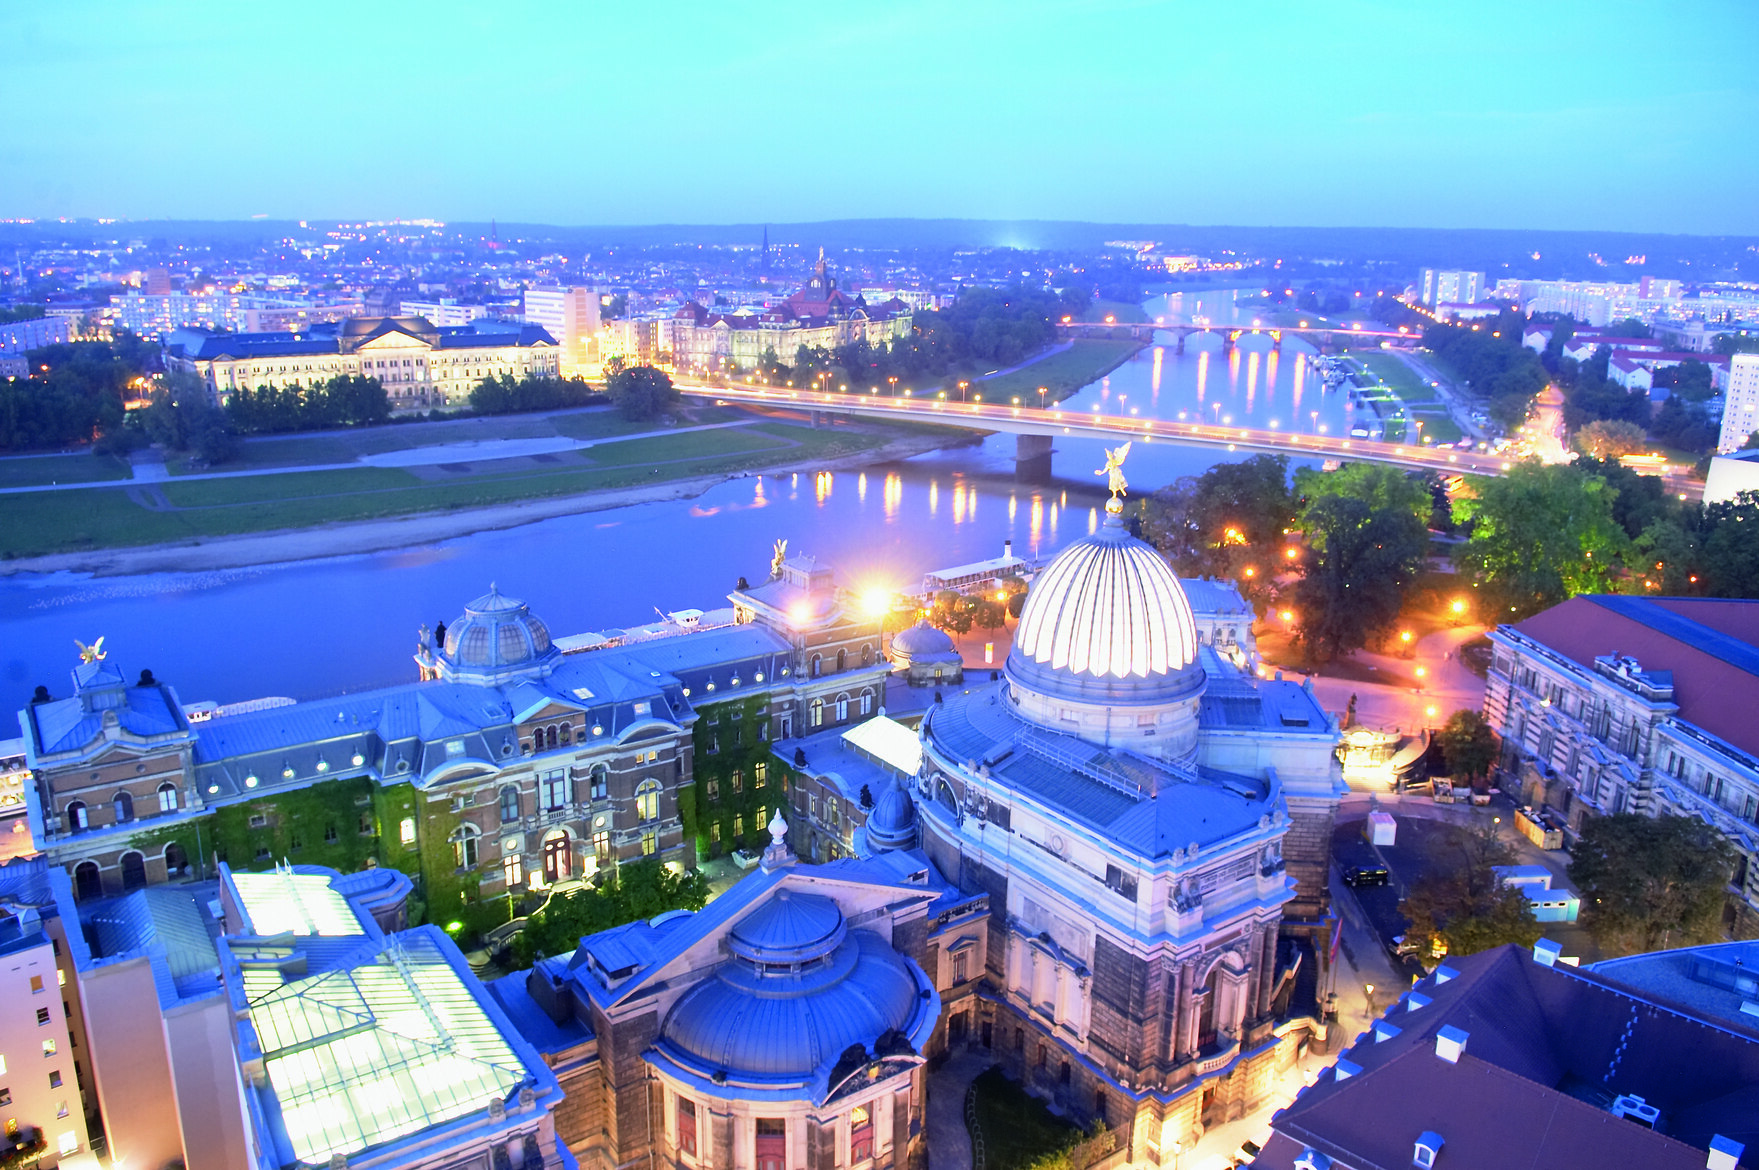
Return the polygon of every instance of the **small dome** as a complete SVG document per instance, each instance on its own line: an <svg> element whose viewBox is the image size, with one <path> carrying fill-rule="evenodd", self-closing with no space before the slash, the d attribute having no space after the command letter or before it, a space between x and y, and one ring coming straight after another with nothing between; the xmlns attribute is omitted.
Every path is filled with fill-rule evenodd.
<svg viewBox="0 0 1759 1170"><path fill-rule="evenodd" d="M931 989L907 961L871 930L843 933L840 912L837 931L842 937L829 954L798 969L777 972L736 957L684 993L671 1010L662 1029L661 1046L685 1057L687 1062L743 1077L805 1078L825 1075L853 1044L870 1049L891 1030L912 1031L920 1011L939 1010Z"/></svg>
<svg viewBox="0 0 1759 1170"><path fill-rule="evenodd" d="M492 584L490 592L469 604L464 615L446 629L444 653L451 666L460 672L487 673L537 662L554 652L547 626L532 614L524 601L502 595Z"/></svg>
<svg viewBox="0 0 1759 1170"><path fill-rule="evenodd" d="M1034 582L1026 600L1013 641L1009 662L1101 680L1151 679L1178 673L1196 661L1199 643L1191 608L1177 577L1157 551L1127 533L1116 513L1109 513L1099 532L1061 552Z"/></svg>
<svg viewBox="0 0 1759 1170"><path fill-rule="evenodd" d="M955 653L954 641L947 633L931 625L925 620L920 620L917 624L898 633L891 642L893 651L914 658L920 658L929 655L950 655Z"/></svg>
<svg viewBox="0 0 1759 1170"><path fill-rule="evenodd" d="M835 950L846 935L842 912L833 900L813 895L801 895L784 890L731 928L729 944L734 954L754 962L771 963L799 963L821 958Z"/></svg>
<svg viewBox="0 0 1759 1170"><path fill-rule="evenodd" d="M908 793L894 779L881 793L865 823L865 830L869 844L877 851L914 847L916 840L917 821L915 807Z"/></svg>

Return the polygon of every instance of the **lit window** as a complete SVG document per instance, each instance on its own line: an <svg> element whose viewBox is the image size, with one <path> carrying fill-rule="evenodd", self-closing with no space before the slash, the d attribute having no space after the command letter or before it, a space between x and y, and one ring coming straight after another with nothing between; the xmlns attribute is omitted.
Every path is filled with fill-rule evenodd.
<svg viewBox="0 0 1759 1170"><path fill-rule="evenodd" d="M30 978L30 987L33 994L39 993L44 990L44 978L40 975L32 975Z"/></svg>
<svg viewBox="0 0 1759 1170"><path fill-rule="evenodd" d="M711 843L718 845L720 843L722 834L720 823L717 821L710 824L710 835Z"/></svg>
<svg viewBox="0 0 1759 1170"><path fill-rule="evenodd" d="M42 1053L45 1058L54 1056L57 1052L57 1044L53 1038L42 1041Z"/></svg>
<svg viewBox="0 0 1759 1170"><path fill-rule="evenodd" d="M636 793L637 818L644 822L657 820L659 813L659 793L660 787L657 781L650 779L642 782Z"/></svg>
<svg viewBox="0 0 1759 1170"><path fill-rule="evenodd" d="M657 853L657 832L651 829L643 831L641 838L641 851L644 856L651 856Z"/></svg>
<svg viewBox="0 0 1759 1170"><path fill-rule="evenodd" d="M518 853L512 853L503 858L503 874L506 885L510 888L519 886L524 881L522 858Z"/></svg>
<svg viewBox="0 0 1759 1170"><path fill-rule="evenodd" d="M817 728L823 726L824 712L824 705L821 699L814 699L810 706L810 726Z"/></svg>
<svg viewBox="0 0 1759 1170"><path fill-rule="evenodd" d="M608 863L611 858L610 834L608 830L595 831L592 838L595 858L598 864L603 865Z"/></svg>
<svg viewBox="0 0 1759 1170"><path fill-rule="evenodd" d="M768 767L767 762L760 761L754 765L755 783L761 786L767 782L767 773Z"/></svg>
<svg viewBox="0 0 1759 1170"><path fill-rule="evenodd" d="M851 1112L851 1163L856 1164L873 1159L873 1128L869 1108L857 1105Z"/></svg>
<svg viewBox="0 0 1759 1170"><path fill-rule="evenodd" d="M63 1156L69 1156L79 1151L79 1142L75 1131L66 1131L60 1135L58 1145L59 1153Z"/></svg>
<svg viewBox="0 0 1759 1170"><path fill-rule="evenodd" d="M400 843L406 847L414 845L416 838L416 832L415 821L413 817L405 817L400 821L399 834Z"/></svg>
<svg viewBox="0 0 1759 1170"><path fill-rule="evenodd" d="M477 865L478 857L480 831L474 825L463 824L452 834L450 839L454 850L455 867L459 869L472 869Z"/></svg>
<svg viewBox="0 0 1759 1170"><path fill-rule="evenodd" d="M734 769L731 774L731 785L733 792L737 793L743 791L743 774L741 769Z"/></svg>
<svg viewBox="0 0 1759 1170"><path fill-rule="evenodd" d="M742 815L736 815L733 824L733 831L735 838L741 838L744 834L744 821Z"/></svg>

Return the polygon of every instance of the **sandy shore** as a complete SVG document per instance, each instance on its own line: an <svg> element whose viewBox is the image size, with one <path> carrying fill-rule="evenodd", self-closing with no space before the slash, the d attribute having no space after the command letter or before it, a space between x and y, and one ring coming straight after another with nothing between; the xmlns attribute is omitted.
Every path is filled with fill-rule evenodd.
<svg viewBox="0 0 1759 1170"><path fill-rule="evenodd" d="M432 544L478 532L510 528L554 518L652 502L693 498L730 479L859 467L900 459L964 442L944 436L922 436L896 440L876 449L830 460L813 460L731 475L708 475L647 486L589 492L451 512L412 513L404 516L204 539L182 543L87 550L0 562L0 576L70 572L107 576L206 571L351 555Z"/></svg>

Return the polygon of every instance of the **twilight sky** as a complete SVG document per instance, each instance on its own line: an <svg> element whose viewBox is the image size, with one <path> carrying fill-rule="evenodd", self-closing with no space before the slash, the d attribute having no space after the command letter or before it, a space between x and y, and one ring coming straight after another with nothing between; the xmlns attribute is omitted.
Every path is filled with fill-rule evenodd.
<svg viewBox="0 0 1759 1170"><path fill-rule="evenodd" d="M0 0L0 105L9 127L0 151L0 216L412 218L577 224L782 222L892 216L1216 224L1572 228L1717 234L1759 234L1759 3L1754 0L1478 0L1472 3L1282 0L1057 0L880 0L863 5L515 0L465 4L311 0L294 3Z"/></svg>

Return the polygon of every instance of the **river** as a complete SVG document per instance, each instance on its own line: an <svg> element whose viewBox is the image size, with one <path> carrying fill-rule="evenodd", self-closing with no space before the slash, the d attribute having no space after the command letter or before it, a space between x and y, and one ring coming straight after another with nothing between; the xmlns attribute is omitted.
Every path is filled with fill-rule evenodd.
<svg viewBox="0 0 1759 1170"><path fill-rule="evenodd" d="M575 515L410 549L227 571L96 578L64 574L0 577L0 710L21 707L39 683L64 696L78 641L106 637L104 648L129 676L149 667L185 699L226 702L271 695L305 698L411 680L417 628L452 619L491 583L528 601L557 635L646 623L675 608L717 608L740 576L763 576L775 538L835 566L847 583L917 589L924 571L1000 554L1005 539L1024 555L1048 555L1098 523L1103 442L1059 439L1050 485L1015 483L1012 436L995 436L977 445L939 451L899 463L834 473L732 480L698 497ZM1227 358L1214 337L1193 339L1182 356L1169 344L1152 346L1065 402L1065 409L1211 419L1336 433L1348 420L1343 391L1323 391L1298 340L1270 353L1268 338L1245 337ZM1147 492L1233 456L1205 449L1136 443L1126 469L1134 492ZM1236 313L1229 292L1148 301L1148 313L1250 323L1250 312Z"/></svg>

